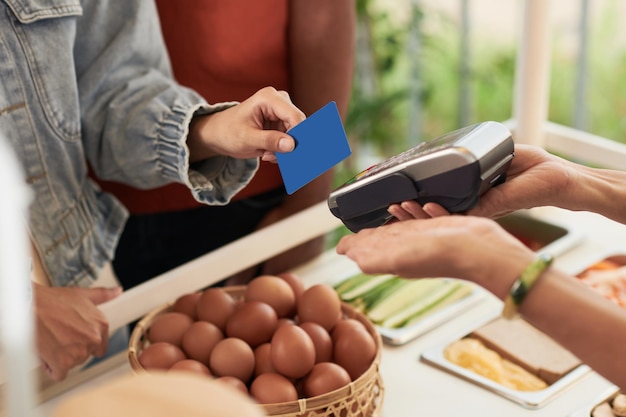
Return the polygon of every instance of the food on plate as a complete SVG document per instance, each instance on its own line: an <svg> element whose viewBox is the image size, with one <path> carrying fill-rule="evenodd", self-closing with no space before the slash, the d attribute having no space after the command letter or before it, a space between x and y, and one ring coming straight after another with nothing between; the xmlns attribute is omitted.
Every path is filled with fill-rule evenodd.
<svg viewBox="0 0 626 417"><path fill-rule="evenodd" d="M365 319L343 304L336 291L330 285L318 284L304 290L304 286L296 275L290 274L283 277L264 275L253 279L248 286L229 291L228 287L210 288L199 293L178 297L172 305L148 316L136 327L135 332L144 332L141 348L136 350L138 364L150 373L154 371L191 372L236 386L261 404L289 402L312 395L319 395L348 385L371 367L378 351L378 335ZM293 291L300 291L298 298ZM195 306L195 313L189 306Z"/></svg>
<svg viewBox="0 0 626 417"><path fill-rule="evenodd" d="M612 257L598 262L592 265L577 276L581 281L621 307L626 308L626 257L623 256L619 257Z"/></svg>
<svg viewBox="0 0 626 417"><path fill-rule="evenodd" d="M626 394L619 394L613 399L612 404L613 410L616 415L620 417L626 417Z"/></svg>
<svg viewBox="0 0 626 417"><path fill-rule="evenodd" d="M452 343L445 348L444 354L447 360L457 365L470 370L478 374L509 388L522 391L535 391L543 389L548 386L546 382L510 361L501 357L498 353L488 348L480 341L471 337L467 337L458 340Z"/></svg>
<svg viewBox="0 0 626 417"><path fill-rule="evenodd" d="M618 393L617 395L610 399L601 403L594 408L591 413L591 417L626 417L626 394Z"/></svg>
<svg viewBox="0 0 626 417"><path fill-rule="evenodd" d="M522 391L534 391L546 388L582 364L580 360L553 340L521 318L510 319L498 318L475 330L463 338L452 343L445 348L444 355L450 362L471 370L506 387Z"/></svg>
<svg viewBox="0 0 626 417"><path fill-rule="evenodd" d="M408 279L392 275L370 275L361 273L335 284L335 289L343 301L349 303L364 314L376 325L386 328L399 328L408 327L417 323L430 315L471 295L474 289L471 283L460 280L445 278Z"/></svg>
<svg viewBox="0 0 626 417"><path fill-rule="evenodd" d="M495 351L503 357L515 363L550 384L556 381L581 364L580 360L570 352L562 347L552 339L520 317L510 320L499 318L471 332L472 337L479 339L489 348Z"/></svg>
<svg viewBox="0 0 626 417"><path fill-rule="evenodd" d="M591 414L591 417L615 417L615 415L611 406L608 402L604 402L594 408Z"/></svg>

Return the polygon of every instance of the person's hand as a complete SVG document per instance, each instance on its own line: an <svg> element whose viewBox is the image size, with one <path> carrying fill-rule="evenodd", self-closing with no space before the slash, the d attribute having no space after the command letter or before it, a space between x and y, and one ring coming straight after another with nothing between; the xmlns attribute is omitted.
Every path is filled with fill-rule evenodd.
<svg viewBox="0 0 626 417"><path fill-rule="evenodd" d="M194 162L216 155L224 155L236 158L252 158L261 157L264 161L276 162L275 152L291 152L295 147L295 142L292 137L284 133L298 124L306 118L305 114L294 105L285 91L278 91L271 87L267 87L260 90L248 99L235 106L210 115L195 117L190 126L190 134L187 142L190 152L190 161Z"/></svg>
<svg viewBox="0 0 626 417"><path fill-rule="evenodd" d="M515 149L515 156L507 173L507 177L505 182L491 189L482 195L477 206L467 212L467 214L493 218L500 217L520 209L527 209L542 206L553 205L565 208L569 206L568 197L571 182L575 181L580 166L550 154L542 148L530 145L516 144Z"/></svg>
<svg viewBox="0 0 626 417"><path fill-rule="evenodd" d="M518 144L515 148L515 156L507 173L507 178L505 182L489 190L481 196L476 207L463 214L494 218L498 218L518 210L548 205L554 205L559 207L576 209L575 203L569 201L569 184L576 179L581 167L570 162L552 155L543 149L534 146ZM392 204L388 210L397 220L422 219L433 217L437 217L449 214L446 209L435 203L426 203L423 207L415 201L408 201L398 204Z"/></svg>
<svg viewBox="0 0 626 417"><path fill-rule="evenodd" d="M389 206L388 211L395 219L401 221L415 219L424 219L442 216L450 214L445 208L435 203L426 203L423 207L416 200L408 200L410 201L405 201L399 204L393 204Z"/></svg>
<svg viewBox="0 0 626 417"><path fill-rule="evenodd" d="M345 255L357 263L362 271L369 274L389 273L408 278L441 277L450 277L470 280L484 287L499 297L503 297L513 281L534 258L536 254L503 229L494 220L470 216L452 215L428 219L408 220L385 225L377 228L364 229L355 234L344 236L337 245L337 253Z"/></svg>
<svg viewBox="0 0 626 417"><path fill-rule="evenodd" d="M109 288L79 288L51 287L33 284L34 294L36 325L36 347L45 372L52 380L57 381L63 380L74 366L81 364L92 356L102 356L106 351L108 342L109 330L108 322L102 312L96 306L112 299L122 293L121 287Z"/></svg>

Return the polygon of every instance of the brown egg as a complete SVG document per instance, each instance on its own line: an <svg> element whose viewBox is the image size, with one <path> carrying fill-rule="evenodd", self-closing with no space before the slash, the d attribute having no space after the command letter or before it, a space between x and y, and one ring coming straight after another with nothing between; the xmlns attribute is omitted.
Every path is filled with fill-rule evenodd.
<svg viewBox="0 0 626 417"><path fill-rule="evenodd" d="M167 312L156 317L150 326L147 333L148 339L151 343L162 342L171 343L179 347L181 346L182 337L193 322L191 318L185 314L178 312Z"/></svg>
<svg viewBox="0 0 626 417"><path fill-rule="evenodd" d="M315 347L316 355L315 363L324 362L328 362L332 360L333 348L331 337L329 333L322 326L317 323L311 322L300 323L300 326L310 337Z"/></svg>
<svg viewBox="0 0 626 417"><path fill-rule="evenodd" d="M197 302L197 316L199 320L207 321L213 323L219 327L222 332L225 332L226 323L228 319L234 311L236 303L232 296L221 288L210 288L203 291Z"/></svg>
<svg viewBox="0 0 626 417"><path fill-rule="evenodd" d="M260 301L246 301L241 306L236 309L226 323L226 335L229 337L236 337L241 339L247 343L253 348L261 344L269 341L277 327L277 316L275 310L269 305Z"/></svg>
<svg viewBox="0 0 626 417"><path fill-rule="evenodd" d="M296 323L293 319L285 318L279 318L277 322L277 328L283 325L296 325Z"/></svg>
<svg viewBox="0 0 626 417"><path fill-rule="evenodd" d="M201 292L196 292L183 295L177 298L172 306L171 310L175 312L179 312L187 315L194 320L198 319L196 310L197 302L201 295Z"/></svg>
<svg viewBox="0 0 626 417"><path fill-rule="evenodd" d="M300 277L293 273L288 272L277 274L281 279L285 280L291 287L294 293L296 299L296 303L298 303L301 296L304 293L305 289L304 283Z"/></svg>
<svg viewBox="0 0 626 417"><path fill-rule="evenodd" d="M271 348L271 343L265 343L258 346L254 349L255 357L255 368L254 375L257 376L263 373L272 372L276 372L271 363L271 358L270 354Z"/></svg>
<svg viewBox="0 0 626 417"><path fill-rule="evenodd" d="M225 337L220 329L215 324L205 321L196 321L191 325L183 335L182 340L182 348L188 358L196 360L208 366L211 353L215 345Z"/></svg>
<svg viewBox="0 0 626 417"><path fill-rule="evenodd" d="M216 344L211 354L209 367L212 373L217 376L231 376L236 377L247 384L253 374L255 365L255 358L253 350L247 343L240 339L236 338L225 338Z"/></svg>
<svg viewBox="0 0 626 417"><path fill-rule="evenodd" d="M315 347L312 340L304 330L297 326L281 326L275 332L271 340L271 345L270 356L272 365L277 372L289 378L300 378L307 374L312 368L315 362Z"/></svg>
<svg viewBox="0 0 626 417"><path fill-rule="evenodd" d="M342 319L336 326L331 335L333 342L333 361L345 369L349 374L353 381L366 371L372 363L376 354L376 344L374 339L363 324L355 319Z"/></svg>
<svg viewBox="0 0 626 417"><path fill-rule="evenodd" d="M291 381L280 374L274 373L265 373L255 378L250 387L250 395L258 402L262 404L271 404L295 401L299 398L295 387Z"/></svg>
<svg viewBox="0 0 626 417"><path fill-rule="evenodd" d="M362 323L354 323L359 321L357 320L345 317L339 320L336 325L334 329L330 333L332 342L335 343L338 336L342 334L346 331L350 331L355 327L359 326Z"/></svg>
<svg viewBox="0 0 626 417"><path fill-rule="evenodd" d="M319 324L330 332L342 315L340 298L336 292L331 286L324 284L317 284L307 289L302 295L297 308L299 323L308 322L314 322Z"/></svg>
<svg viewBox="0 0 626 417"><path fill-rule="evenodd" d="M304 378L303 385L303 392L306 397L312 397L324 394L346 386L351 382L350 376L346 370L336 363L328 362L322 362L314 365L314 366L310 373Z"/></svg>
<svg viewBox="0 0 626 417"><path fill-rule="evenodd" d="M138 360L144 369L149 370L167 370L175 363L185 359L185 355L181 349L175 345L164 342L158 342L149 345L139 353Z"/></svg>
<svg viewBox="0 0 626 417"><path fill-rule="evenodd" d="M296 308L296 297L290 285L283 279L279 277L271 275L261 275L250 281L245 290L243 299L246 301L261 301L271 306L277 314L278 318L291 317L295 314Z"/></svg>
<svg viewBox="0 0 626 417"><path fill-rule="evenodd" d="M191 359L184 359L174 364L170 367L168 372L176 371L183 372L190 372L202 375L210 376L212 375L208 367L204 364L198 361Z"/></svg>
<svg viewBox="0 0 626 417"><path fill-rule="evenodd" d="M190 317L183 313L171 312L158 315L152 322L147 332L148 340L153 343L160 342L172 343L180 348L183 336L193 321Z"/></svg>
<svg viewBox="0 0 626 417"><path fill-rule="evenodd" d="M231 376L224 376L220 377L214 379L220 382L220 383L225 384L231 386L235 388L246 395L247 396L249 396L249 392L247 386L239 379L235 377Z"/></svg>

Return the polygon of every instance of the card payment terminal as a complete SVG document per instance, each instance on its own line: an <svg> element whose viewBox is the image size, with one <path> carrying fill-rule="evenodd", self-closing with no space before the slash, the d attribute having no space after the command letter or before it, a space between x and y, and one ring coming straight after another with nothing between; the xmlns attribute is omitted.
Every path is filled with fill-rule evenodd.
<svg viewBox="0 0 626 417"><path fill-rule="evenodd" d="M390 204L416 199L422 205L428 202L436 202L451 212L463 212L474 207L482 194L492 187L505 181L507 170L514 156L514 143L510 132L503 124L489 121L462 128L416 146L362 171L330 194L328 200L329 210L352 231L356 232L364 228L375 227L385 224L392 216L386 211Z"/></svg>

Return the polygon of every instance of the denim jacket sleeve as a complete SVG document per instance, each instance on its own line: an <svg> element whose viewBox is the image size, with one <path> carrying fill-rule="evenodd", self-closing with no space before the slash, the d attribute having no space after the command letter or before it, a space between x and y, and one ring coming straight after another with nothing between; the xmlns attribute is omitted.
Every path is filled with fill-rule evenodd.
<svg viewBox="0 0 626 417"><path fill-rule="evenodd" d="M189 123L194 114L206 114L222 110L236 103L207 104L196 92L178 85L173 79L153 1L141 0L82 1L83 15L78 21L74 53L78 82L83 141L88 159L100 178L124 182L139 188L152 188L172 182L179 182L187 185L199 201L210 204L224 204L252 178L258 166L258 159L243 160L219 156L189 167L186 140Z"/></svg>

